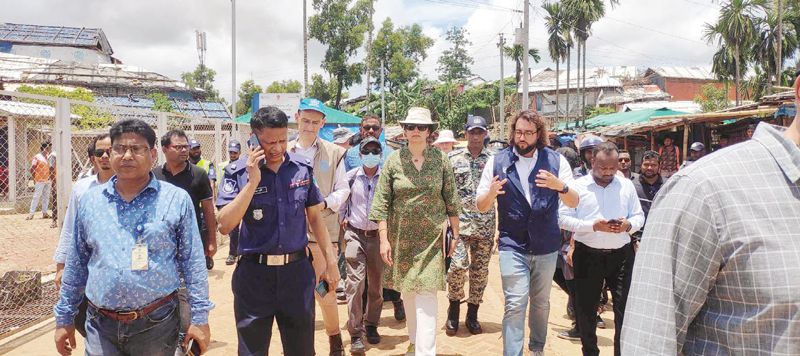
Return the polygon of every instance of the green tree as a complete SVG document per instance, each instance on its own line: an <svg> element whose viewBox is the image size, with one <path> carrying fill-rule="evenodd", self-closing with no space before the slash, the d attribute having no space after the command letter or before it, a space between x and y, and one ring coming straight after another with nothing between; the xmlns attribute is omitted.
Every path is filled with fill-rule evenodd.
<svg viewBox="0 0 800 356"><path fill-rule="evenodd" d="M247 80L241 84L240 88L237 94L238 98L236 105L236 117L244 115L252 110L252 102L253 96L263 92L262 87L258 85L252 80Z"/></svg>
<svg viewBox="0 0 800 356"><path fill-rule="evenodd" d="M110 111L93 106L74 104L70 104L70 113L79 117L71 120L72 125L79 129L90 129L105 128L111 125L115 120ZM71 91L55 86L31 86L24 84L15 89L18 92L67 99L86 102L95 102L94 95L89 90L82 88L77 88ZM51 100L45 100L21 98L20 101L45 105L55 107L55 101Z"/></svg>
<svg viewBox="0 0 800 356"><path fill-rule="evenodd" d="M148 98L154 101L153 110L163 112L172 112L174 111L168 95L157 93L147 94L147 98Z"/></svg>
<svg viewBox="0 0 800 356"><path fill-rule="evenodd" d="M395 29L391 19L387 17L372 44L371 50L372 64L370 71L375 80L374 84L377 88L381 84L380 60L385 60L386 76L385 81L389 91L395 90L399 84L409 84L419 76L418 66L427 56L427 50L433 46L434 40L422 33L422 28L417 24L402 27Z"/></svg>
<svg viewBox="0 0 800 356"><path fill-rule="evenodd" d="M516 66L515 75L516 85L518 89L522 82L521 76L522 74L523 62L522 64L524 47L520 45L513 45L512 47L504 46L503 51L506 57L514 60ZM534 48L530 48L528 54L534 61L537 64L541 59L538 50ZM516 89L515 93L519 91Z"/></svg>
<svg viewBox="0 0 800 356"><path fill-rule="evenodd" d="M716 83L709 83L701 86L701 94L696 94L693 102L700 104L703 112L714 112L728 107L728 102L726 88L720 87L718 88ZM727 87L727 84L723 85Z"/></svg>
<svg viewBox="0 0 800 356"><path fill-rule="evenodd" d="M312 6L318 13L309 19L309 36L328 46L321 67L334 78L337 86L335 106L338 110L342 96L342 89L361 83L365 65L361 62L352 64L348 63L349 58L354 57L364 41L364 35L369 27L369 17L371 10L370 0L356 0L351 8L351 0L313 0Z"/></svg>
<svg viewBox="0 0 800 356"><path fill-rule="evenodd" d="M181 73L181 78L183 82L192 87L200 88L206 92L206 100L215 100L219 99L219 91L214 88L213 84L216 73L214 70L202 65L198 64L197 68L191 72L185 72Z"/></svg>
<svg viewBox="0 0 800 356"><path fill-rule="evenodd" d="M541 6L547 13L545 20L548 33L548 50L550 57L556 64L556 119L559 119L560 102L558 93L560 88L559 81L560 75L560 62L567 60L568 49L567 40L564 33L569 33L568 28L562 18L565 16L563 8L558 2L554 3L546 3Z"/></svg>
<svg viewBox="0 0 800 356"><path fill-rule="evenodd" d="M308 91L308 96L314 98L318 99L325 103L329 104L330 100L336 97L337 93L337 83L334 81L327 81L321 74L312 74L312 82ZM348 93L341 93L343 100L349 97Z"/></svg>
<svg viewBox="0 0 800 356"><path fill-rule="evenodd" d="M299 81L295 80L285 80L281 81L275 81L270 84L264 91L266 93L300 93L302 89L302 85Z"/></svg>
<svg viewBox="0 0 800 356"><path fill-rule="evenodd" d="M472 75L470 67L474 62L473 58L467 53L466 48L472 44L467 38L468 32L465 28L452 27L447 31L446 40L451 43L452 47L444 51L438 60L439 66L436 71L440 73L439 80L446 82L452 81L458 79L463 79Z"/></svg>
<svg viewBox="0 0 800 356"><path fill-rule="evenodd" d="M756 13L763 12L766 8L764 0L731 0L721 6L717 23L712 25L706 22L703 36L709 44L717 42L719 46L725 45L733 49L735 74L734 75L736 95L736 105L740 105L741 99L740 91L741 83L741 62L747 63L749 52L748 48L756 41Z"/></svg>
<svg viewBox="0 0 800 356"><path fill-rule="evenodd" d="M766 73L770 83L775 82L780 86L782 81L778 76L777 59L778 55L777 46L779 37L782 38L782 50L781 63L786 63L786 60L792 57L798 48L798 43L797 30L791 22L792 16L784 16L780 37L778 33L776 9L772 9L756 19L756 40L754 48L754 59L758 65L762 67Z"/></svg>

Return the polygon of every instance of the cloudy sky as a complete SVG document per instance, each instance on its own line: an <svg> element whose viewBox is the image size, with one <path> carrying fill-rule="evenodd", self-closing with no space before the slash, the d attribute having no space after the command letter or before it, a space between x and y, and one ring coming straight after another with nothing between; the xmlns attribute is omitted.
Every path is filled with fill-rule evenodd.
<svg viewBox="0 0 800 356"><path fill-rule="evenodd" d="M12 0L20 6L4 6L0 22L77 27L102 28L114 50L114 56L125 62L178 79L181 72L194 69L198 63L194 30L207 32L207 66L217 71L215 86L228 101L231 95L231 4L229 0L146 0L124 1L58 0ZM624 65L638 67L708 65L715 49L701 40L702 24L716 20L720 5L710 0L623 0L614 10L607 6L606 16L593 26L593 35L588 41L588 67ZM523 0L376 0L374 20L378 28L386 17L391 17L396 26L417 23L436 41L421 69L424 76L436 78L436 59L449 45L444 38L445 31L451 26L464 26L468 31L472 45L469 52L475 60L472 71L488 80L499 78L500 55L496 45L501 32L509 42L513 41L514 29L522 24L522 14L513 10L523 10ZM237 85L250 78L264 87L277 80L292 79L303 81L302 0L236 0L237 48ZM539 48L543 58L539 64L531 62L531 68L555 67L547 54L546 43L547 35L543 22L542 0L531 0L530 47ZM315 40L309 40L309 75L324 72L319 68L326 49ZM362 95L365 90L363 85L349 89L352 95ZM506 76L513 72L513 62L505 59ZM312 0L308 0L308 15L313 15Z"/></svg>

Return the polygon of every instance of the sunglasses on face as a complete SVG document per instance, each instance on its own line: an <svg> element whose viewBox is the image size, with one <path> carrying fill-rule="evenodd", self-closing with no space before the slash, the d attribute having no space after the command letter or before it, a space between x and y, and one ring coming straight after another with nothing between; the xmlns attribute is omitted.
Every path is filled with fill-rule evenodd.
<svg viewBox="0 0 800 356"><path fill-rule="evenodd" d="M425 131L428 129L428 125L424 124L405 124L404 126L405 130L410 131L416 130L421 131Z"/></svg>
<svg viewBox="0 0 800 356"><path fill-rule="evenodd" d="M379 125L371 125L373 126L366 125L368 126L362 126L362 130L366 131L364 132L372 131L377 132L381 130L381 126Z"/></svg>
<svg viewBox="0 0 800 356"><path fill-rule="evenodd" d="M629 162L632 160L629 158L621 158L620 157L619 162Z"/></svg>
<svg viewBox="0 0 800 356"><path fill-rule="evenodd" d="M111 149L104 149L106 150L100 149L94 149L93 152L93 156L100 158L101 157L104 155L108 155L110 158L111 153Z"/></svg>
<svg viewBox="0 0 800 356"><path fill-rule="evenodd" d="M381 148L375 148L371 150L367 149L364 149L360 150L361 154L363 155L372 154L376 155L380 155L382 152Z"/></svg>

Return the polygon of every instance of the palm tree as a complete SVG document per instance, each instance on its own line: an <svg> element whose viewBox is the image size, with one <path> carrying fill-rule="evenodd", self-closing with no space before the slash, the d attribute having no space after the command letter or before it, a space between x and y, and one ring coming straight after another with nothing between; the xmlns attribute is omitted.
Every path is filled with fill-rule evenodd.
<svg viewBox="0 0 800 356"><path fill-rule="evenodd" d="M566 10L566 12L570 14L569 18L573 19L572 23L573 31L578 42L578 62L580 67L581 53L581 48L583 48L583 86L585 91L586 67L586 41L591 34L591 26L605 15L605 5L603 0L563 0L562 3ZM581 98L581 117L584 117L585 100L585 92ZM619 0L609 0L612 7L619 4Z"/></svg>
<svg viewBox="0 0 800 356"><path fill-rule="evenodd" d="M788 22L788 18L784 17L780 35L778 32L778 22L777 15L774 11L766 12L766 16L757 18L756 23L756 42L753 50L757 60L763 68L767 78L774 78L778 86L782 82L778 75L782 70L778 66L793 55L798 48L797 30ZM779 62L778 59L778 38L781 38L781 50L782 54ZM770 83L774 81L769 80Z"/></svg>
<svg viewBox="0 0 800 356"><path fill-rule="evenodd" d="M712 73L716 76L717 80L724 84L726 101L727 100L729 94L728 93L729 85L733 80L735 76L736 68L735 69L736 64L733 51L729 47L722 45L724 46L719 47L717 52L712 56ZM729 101L726 102L726 108L728 105Z"/></svg>
<svg viewBox="0 0 800 356"><path fill-rule="evenodd" d="M547 13L545 20L549 35L548 40L548 49L550 57L556 64L556 122L559 118L560 103L559 96L559 77L560 71L559 66L560 62L566 60L567 54L567 43L564 37L564 25L561 19L563 11L561 6L557 3L546 3L541 6Z"/></svg>
<svg viewBox="0 0 800 356"><path fill-rule="evenodd" d="M523 46L519 45L513 45L512 47L504 46L503 51L504 49L505 56L515 61L516 65L516 92L519 92L520 81L522 69L523 51ZM541 59L538 49L530 48L528 54L537 64ZM528 95L526 92L524 95Z"/></svg>
<svg viewBox="0 0 800 356"><path fill-rule="evenodd" d="M756 14L760 11L765 11L767 6L764 0L731 0L722 6L717 23L713 25L706 23L703 35L704 39L710 44L717 42L719 46L726 45L732 48L735 61L735 76L736 106L740 105L741 99L740 93L741 77L741 61L747 62L744 55L750 45L754 42L757 33L756 26Z"/></svg>

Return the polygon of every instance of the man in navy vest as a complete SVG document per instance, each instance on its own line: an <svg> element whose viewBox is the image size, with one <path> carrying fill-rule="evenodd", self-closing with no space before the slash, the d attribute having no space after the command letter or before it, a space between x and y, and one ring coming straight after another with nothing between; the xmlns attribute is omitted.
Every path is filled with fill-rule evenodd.
<svg viewBox="0 0 800 356"><path fill-rule="evenodd" d="M481 212L489 211L497 198L499 225L499 258L505 301L505 311L502 325L505 356L519 356L523 355L524 319L529 299L531 304L529 319L531 330L528 346L532 356L543 355L549 311L549 294L561 240L558 218L559 201L572 208L579 204L579 193L569 185L573 180L571 167L565 158L548 147L547 129L545 121L534 110L527 110L518 114L514 119L511 126L510 146L502 150L487 161L477 192L477 207Z"/></svg>

